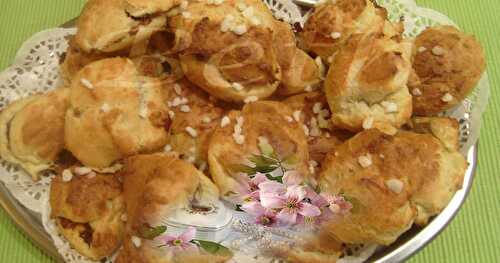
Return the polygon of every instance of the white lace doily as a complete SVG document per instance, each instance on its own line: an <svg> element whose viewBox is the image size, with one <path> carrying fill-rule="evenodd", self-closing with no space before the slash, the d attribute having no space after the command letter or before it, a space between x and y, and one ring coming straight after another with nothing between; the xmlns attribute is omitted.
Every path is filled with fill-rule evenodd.
<svg viewBox="0 0 500 263"><path fill-rule="evenodd" d="M15 100L37 93L43 93L55 88L61 84L59 73L59 60L62 54L66 51L67 45L66 37L75 33L75 29L62 29L58 28L40 32L36 34L22 45L17 54L11 67L7 69L0 74L0 110ZM50 178L44 177L41 181L35 182L21 169L17 166L6 162L2 160L0 163L0 181L4 183L17 200L27 208L36 212L41 213L43 205L41 200L47 195L50 182Z"/></svg>
<svg viewBox="0 0 500 263"><path fill-rule="evenodd" d="M67 47L67 37L75 33L75 29L69 29L55 28L38 33L24 43L17 54L11 67L0 73L0 109L17 99L36 93L43 92L56 88L62 83L59 74L59 59ZM50 178L46 177L38 182L33 182L30 176L16 166L1 160L0 165L0 181L4 183L16 199L27 208L38 213L42 216L43 225L54 241L56 248L67 262L93 262L85 259L69 246L67 242L58 234L54 222L49 218L50 212L48 197ZM447 112L446 116L451 116L459 120L461 133L461 151L465 154L468 150L479 138L481 116L487 105L489 94L488 78L485 74L474 91L468 98L455 108ZM433 10L418 7L413 0L377 0L378 3L387 9L391 20L398 21L403 18L406 37L413 37L429 26L437 24L454 24L448 17ZM290 23L302 23L306 20L301 14L301 9L289 0L263 0L277 17ZM374 251L365 250L363 257L353 258L346 258L346 262L359 262L360 258L369 256ZM242 258L241 262L246 262L249 257L237 252L236 258ZM270 262L268 259L254 262Z"/></svg>

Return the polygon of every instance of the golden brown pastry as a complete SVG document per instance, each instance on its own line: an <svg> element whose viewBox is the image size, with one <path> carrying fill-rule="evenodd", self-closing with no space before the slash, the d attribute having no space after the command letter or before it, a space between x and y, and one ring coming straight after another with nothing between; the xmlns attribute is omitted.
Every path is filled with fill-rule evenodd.
<svg viewBox="0 0 500 263"><path fill-rule="evenodd" d="M442 145L438 154L439 167L438 172L426 177L421 188L414 193L411 200L417 209L417 216L415 223L419 225L426 225L430 217L439 214L447 205L457 190L462 188L463 179L468 165L466 159L460 154L458 145L459 127L458 123L455 119L443 117L418 117L413 119L410 124L412 131L419 133L432 135L440 141Z"/></svg>
<svg viewBox="0 0 500 263"><path fill-rule="evenodd" d="M214 104L206 93L183 78L178 82L166 84L163 89L165 99L166 99L170 117L169 134L169 141L166 147L168 151L173 151L179 153L181 158L195 164L203 171L208 168L207 163L208 146L210 138L214 130L220 125L220 121L223 113L223 109Z"/></svg>
<svg viewBox="0 0 500 263"><path fill-rule="evenodd" d="M66 115L65 132L65 140L66 148L79 160L85 165L90 167L103 168L109 166L115 161L124 157L140 153L151 152L162 148L167 143L167 133L164 127L167 117L167 110L162 97L160 82L156 79L140 77L134 65L130 60L123 58L114 58L97 61L87 66L76 75L72 82L70 100L71 105Z"/></svg>
<svg viewBox="0 0 500 263"><path fill-rule="evenodd" d="M127 13L134 17L141 17L163 13L169 11L173 7L178 5L182 2L179 0L146 0L148 1L140 0L124 0L125 4L125 8Z"/></svg>
<svg viewBox="0 0 500 263"><path fill-rule="evenodd" d="M55 163L64 147L64 116L69 103L69 89L65 88L60 88L43 95L36 95L25 98L13 103L3 110L0 116L0 154L2 158L12 163L20 165L35 180L40 179L40 173L45 170L51 169Z"/></svg>
<svg viewBox="0 0 500 263"><path fill-rule="evenodd" d="M330 233L341 241L348 243L375 243L385 245L391 244L415 222L419 224L424 224L430 216L434 215L444 208L449 200L450 192L454 193L458 188L457 182L461 179L465 170L465 159L455 150L447 149L443 143L434 136L429 134L422 134L406 131L400 131L394 136L387 135L374 128L360 133L342 145L333 153L327 156L319 180L322 190L334 194L341 194L352 203L353 207L350 213L343 216L337 216L328 223L327 228ZM450 131L440 132L453 127L434 127L439 135Z"/></svg>
<svg viewBox="0 0 500 263"><path fill-rule="evenodd" d="M327 231L319 231L303 236L303 241L289 248L285 248L283 251L279 251L279 256L287 260L287 262L300 263L336 263L342 254L342 250L344 249L343 244L330 235Z"/></svg>
<svg viewBox="0 0 500 263"><path fill-rule="evenodd" d="M352 136L350 132L342 130L335 129L332 124L331 119L331 115L326 98L325 94L319 91L315 91L297 95L290 97L282 102L286 104L292 109L293 113L292 118L296 118L305 125L304 129L308 131L307 134L309 151L309 155L312 162L310 170L315 170L315 167L319 168L326 154L334 151L335 148L350 137Z"/></svg>
<svg viewBox="0 0 500 263"><path fill-rule="evenodd" d="M484 52L480 44L472 35L468 35L451 26L439 26L429 28L416 37L415 43L416 48L413 65L416 77L409 87L413 97L414 114L426 116L434 115L445 110L449 109L462 101L469 94L479 81L485 69L485 61Z"/></svg>
<svg viewBox="0 0 500 263"><path fill-rule="evenodd" d="M320 72L318 66L312 58L305 52L297 47L295 36L290 24L276 20L275 25L275 38L274 43L278 60L282 73L282 80L277 92L281 95L289 95L303 92L308 87L312 87L320 82Z"/></svg>
<svg viewBox="0 0 500 263"><path fill-rule="evenodd" d="M274 19L269 9L259 0L228 0L218 4L210 5L204 2L192 2L178 15L173 17L169 20L170 30L175 33L175 43L173 50L181 51L180 56L182 67L187 78L192 82L214 96L223 100L240 102L265 98L269 96L276 90L281 79L281 72L273 45Z"/></svg>
<svg viewBox="0 0 500 263"><path fill-rule="evenodd" d="M211 176L223 195L229 198L239 184L235 177L239 172L238 167L249 162L248 158L254 155L262 155L262 145L271 146L278 159L283 161L290 160L295 160L288 164L288 169L296 170L306 178L309 176L308 165L309 157L306 137L301 123L293 120L291 109L281 102L260 101L245 105L241 111L233 111L221 119L221 123L212 136L209 146L208 157Z"/></svg>
<svg viewBox="0 0 500 263"><path fill-rule="evenodd" d="M374 128L360 133L346 142L326 157L319 180L322 191L333 194L341 194L354 205L349 214L336 216L329 222L325 229L342 242L351 243L375 243L387 245L393 242L403 233L410 228L416 215L416 210L410 203L411 194L415 186L412 178L423 178L424 174L433 172L433 164L437 162L429 153L430 149L422 151L428 147L439 147L433 140L425 142L419 135L399 136L388 136ZM414 142L419 142L419 146L425 146L420 151Z"/></svg>
<svg viewBox="0 0 500 263"><path fill-rule="evenodd" d="M61 58L60 71L61 75L65 82L69 85L74 76L85 66L91 63L105 58L123 56L128 56L129 54L128 50L122 50L114 52L101 52L97 51L87 52L83 51L77 44L75 41L75 37L74 36L69 39L68 43L68 47L65 53Z"/></svg>
<svg viewBox="0 0 500 263"><path fill-rule="evenodd" d="M170 8L177 1L162 1L161 6L156 3L161 1L142 1L142 2L130 0L91 0L86 3L78 20L77 27L78 30L74 40L77 47L86 53L99 52L111 52L129 49L134 45L150 38L151 34L162 29L166 24L166 16L157 15L157 11ZM133 17L129 15L133 13L141 17Z"/></svg>
<svg viewBox="0 0 500 263"><path fill-rule="evenodd" d="M408 121L412 113L412 105L411 96L408 91L407 84L411 69L411 59L412 46L411 42L404 40L398 41L398 35L390 35L376 34L353 35L345 44L336 56L330 67L325 83L325 90L333 117L333 123L338 127L356 132L373 127L378 128L389 134L395 133L400 126Z"/></svg>
<svg viewBox="0 0 500 263"><path fill-rule="evenodd" d="M139 155L131 157L126 160L123 173L124 179L124 193L127 206L127 237L117 261L131 263L139 262L143 263L152 262L188 262L181 259L187 255L182 254L198 254L189 252L173 254L168 248L158 249L158 241L152 240L142 236L144 226L153 227L165 225L164 221L170 213L196 202L203 204L218 200L218 191L211 181L191 164L179 159L173 154L153 154L151 155ZM204 252L199 252L208 257Z"/></svg>
<svg viewBox="0 0 500 263"><path fill-rule="evenodd" d="M383 27L386 17L386 13L385 9L378 7L373 1L367 0L338 0L336 1L328 1L315 7L311 15L307 20L301 35L301 39L306 49L315 53L326 61L331 56L338 52L345 41L353 34L367 33L379 31Z"/></svg>
<svg viewBox="0 0 500 263"><path fill-rule="evenodd" d="M122 186L117 175L97 173L86 167L74 167L63 171L61 175L55 177L52 181L50 195L51 217L55 219L60 233L66 238L73 248L83 255L93 260L100 260L113 254L120 246L124 235L125 225L123 220L125 212L125 205L123 201Z"/></svg>

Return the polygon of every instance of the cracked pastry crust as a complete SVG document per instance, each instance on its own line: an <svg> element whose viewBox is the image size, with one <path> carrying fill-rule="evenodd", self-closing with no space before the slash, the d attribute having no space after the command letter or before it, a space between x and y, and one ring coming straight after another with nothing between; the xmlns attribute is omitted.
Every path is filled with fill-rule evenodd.
<svg viewBox="0 0 500 263"><path fill-rule="evenodd" d="M74 40L76 46L84 52L91 53L96 51L101 52L112 52L129 49L132 45L148 39L151 34L164 28L166 24L166 16L161 16L150 14L136 18L127 14L127 8L132 8L137 1L127 0L91 0L86 3L78 20L77 26L78 30ZM137 9L139 10L129 9L134 13L144 13L146 9ZM151 0L142 2L152 4ZM172 1L162 1L166 3Z"/></svg>
<svg viewBox="0 0 500 263"><path fill-rule="evenodd" d="M122 58L113 58L97 61L87 66L78 73L73 80L71 85L70 106L66 114L65 133L65 140L66 148L80 161L86 166L99 168L108 167L115 161L128 156L140 153L155 151L163 147L167 141L167 133L164 127L167 116L167 110L162 97L160 82L154 79L139 76L134 64L128 59Z"/></svg>
<svg viewBox="0 0 500 263"><path fill-rule="evenodd" d="M414 114L422 116L429 116L434 115L451 108L459 103L470 93L477 84L485 70L485 61L484 52L480 44L472 35L468 35L451 26L439 26L428 28L415 38L415 48L413 64L414 73L414 77L409 86L410 90L413 95L413 100Z"/></svg>
<svg viewBox="0 0 500 263"><path fill-rule="evenodd" d="M0 115L0 154L2 158L8 161L20 165L36 181L40 179L40 173L53 167L64 146L64 116L69 103L69 89L65 88L60 88L43 95L37 95L28 97L15 102L9 105Z"/></svg>
<svg viewBox="0 0 500 263"><path fill-rule="evenodd" d="M175 46L171 49L180 51L181 64L186 76L189 80L209 93L213 96L226 101L241 102L248 98L266 98L276 91L281 79L281 71L273 45L274 19L270 11L261 1L255 0L238 1L234 0L228 0L219 5L210 5L199 2L193 2L180 14L171 18L169 24L171 31L175 33ZM252 10L246 12L240 10Z"/></svg>
<svg viewBox="0 0 500 263"><path fill-rule="evenodd" d="M242 164L247 164L249 158L253 154L260 155L259 142L263 138L268 141L269 145L273 147L274 151L281 160L287 159L294 155L294 164L290 167L302 174L305 178L309 177L308 165L309 157L306 138L301 123L294 121L290 122L288 117L292 117L292 111L284 103L269 101L260 101L244 105L242 111L231 111L228 115L224 117L221 123L226 119L230 121L218 127L212 136L209 144L208 157L210 171L212 178L221 191L221 195L228 197L238 189L239 183L235 177L240 171L236 171L235 167Z"/></svg>
<svg viewBox="0 0 500 263"><path fill-rule="evenodd" d="M170 118L169 129L168 150L178 153L182 159L186 160L193 163L203 171L207 166L208 146L210 138L214 131L220 124L220 120L224 111L219 105L210 100L208 95L201 89L193 85L184 78L179 81L165 85L163 89L164 97L166 99Z"/></svg>
<svg viewBox="0 0 500 263"><path fill-rule="evenodd" d="M416 215L416 210L410 202L410 196L414 187L412 177L423 177L425 173L433 172L433 165L424 165L426 160L430 164L435 163L433 156L423 151L419 151L413 147L414 142L410 138L389 136L376 129L369 129L358 134L337 148L336 154L329 154L324 161L322 173L320 173L319 184L322 190L334 194L341 194L352 203L353 207L349 214L337 216L327 223L324 229L340 241L347 243L374 243L386 245L391 244L403 233L410 228ZM402 186L398 194L387 187L386 182L391 179L400 182ZM371 162L363 167L359 160L363 156L369 156ZM427 143L428 147L439 147L435 142ZM420 145L426 145L425 141Z"/></svg>
<svg viewBox="0 0 500 263"><path fill-rule="evenodd" d="M315 91L297 95L290 97L282 102L286 104L291 108L295 115L299 117L300 122L304 123L308 130L308 140L309 154L311 161L314 161L313 166L321 164L326 154L334 151L336 147L349 138L354 135L349 131L336 129L331 122L331 113L329 109L325 94L319 91Z"/></svg>
<svg viewBox="0 0 500 263"><path fill-rule="evenodd" d="M92 177L85 175L77 175L74 167L71 169L73 176L70 182L65 182L60 175L55 177L52 182L50 193L51 217L55 219L57 227L61 234L66 238L73 248L83 255L93 260L97 261L113 254L120 247L123 237L125 224L121 218L125 211L125 205L123 201L122 191L122 187L117 175L103 174L96 174Z"/></svg>
<svg viewBox="0 0 500 263"><path fill-rule="evenodd" d="M276 20L274 28L275 39L274 43L278 60L282 73L282 80L277 92L278 94L286 96L303 92L306 87L311 87L317 85L320 81L320 72L318 67L314 60L305 52L296 46L296 39L291 27L290 24Z"/></svg>
<svg viewBox="0 0 500 263"><path fill-rule="evenodd" d="M376 33L378 34L353 35L337 55L332 63L325 81L325 91L333 116L334 125L354 132L358 132L368 128L375 127L389 134L394 134L400 126L408 121L412 113L412 105L411 96L408 91L407 84L411 69L411 61L412 43L405 40L398 40L398 34Z"/></svg>
<svg viewBox="0 0 500 263"><path fill-rule="evenodd" d="M334 55L340 50L343 43L354 34L361 34L379 31L386 19L386 13L385 9L377 7L371 0L338 0L336 1L330 1L315 7L313 12L306 22L300 36L305 49L313 52L326 61L330 56Z"/></svg>
<svg viewBox="0 0 500 263"><path fill-rule="evenodd" d="M388 245L392 243L414 223L425 224L430 216L434 215L443 209L449 198L460 186L458 183L465 172L465 160L456 150L448 149L437 137L444 138L448 136L450 127L433 127L437 136L406 131L400 131L393 136L385 134L376 129L372 129L361 132L338 148L335 154L331 154L327 156L319 179L320 187L325 191L336 194L342 193L354 205L350 213L344 216L338 216L328 223L326 229L339 240L348 243L373 243Z"/></svg>
<svg viewBox="0 0 500 263"><path fill-rule="evenodd" d="M459 127L458 123L455 119L444 117L417 117L412 119L409 125L413 132L431 135L440 141L441 145L438 159L440 164L438 172L431 176L427 177L422 186L412 195L412 203L414 203L417 209L417 216L414 222L419 225L426 225L431 217L440 213L447 205L452 198L456 191L462 188L463 179L468 165L466 160L459 151Z"/></svg>
<svg viewBox="0 0 500 263"><path fill-rule="evenodd" d="M159 250L155 242L142 238L142 245L138 247L132 244L130 240L132 236L141 238L140 230L144 225L154 227L162 224L163 220L172 212L195 202L200 205L209 204L219 199L219 193L217 187L202 173L191 164L178 158L175 154L153 154L149 155L138 155L126 159L123 173L124 181L124 194L127 207L127 237L123 248L120 252L117 262L185 262L178 259L188 255L178 254L174 255L167 250Z"/></svg>

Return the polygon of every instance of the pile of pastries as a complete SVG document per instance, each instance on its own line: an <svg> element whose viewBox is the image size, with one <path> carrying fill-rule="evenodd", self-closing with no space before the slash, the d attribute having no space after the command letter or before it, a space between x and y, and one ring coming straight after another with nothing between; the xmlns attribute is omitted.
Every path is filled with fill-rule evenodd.
<svg viewBox="0 0 500 263"><path fill-rule="evenodd" d="M481 46L474 38L450 26L430 27L413 39L402 37L403 23L389 23L386 10L369 0L326 0L315 6L303 28L297 28L276 19L261 0L88 0L78 20L76 35L69 40L70 45L60 66L65 85L49 93L30 96L12 103L0 113L0 154L3 159L21 167L37 181L49 170L56 173L51 185L50 203L59 231L79 253L93 260L101 260L118 252L117 262L226 262L229 257L202 252L174 254L158 248L153 241L141 238L142 226L155 226L172 211L189 202L207 202L231 196L238 187L234 165L247 163L249 155L260 154L259 141L264 136L279 157L295 155L294 167L308 182L331 194L343 193L356 200L356 209L344 216L334 218L304 240L304 244L288 250L282 256L290 262L334 262L341 256L343 244L391 244L414 224L424 226L444 208L462 183L468 163L459 152L459 127L456 120L437 116L461 102L477 84L485 68L485 60Z"/></svg>

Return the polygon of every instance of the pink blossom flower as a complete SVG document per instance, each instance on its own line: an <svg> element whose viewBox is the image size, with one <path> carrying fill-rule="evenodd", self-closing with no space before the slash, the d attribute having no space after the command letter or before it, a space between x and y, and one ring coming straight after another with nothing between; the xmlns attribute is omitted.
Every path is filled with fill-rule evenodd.
<svg viewBox="0 0 500 263"><path fill-rule="evenodd" d="M275 226L278 221L277 217L277 213L272 210L268 209L265 209L263 213L256 215L256 223L261 225L268 226Z"/></svg>
<svg viewBox="0 0 500 263"><path fill-rule="evenodd" d="M174 236L166 235L162 236L159 238L164 244L164 246L166 246L172 249L176 252L185 251L189 251L198 250L198 248L195 244L191 243L191 242L195 236L197 230L193 227L188 227L185 232L178 236Z"/></svg>
<svg viewBox="0 0 500 263"><path fill-rule="evenodd" d="M277 191L272 191L261 193L260 200L261 198L261 204L264 208L273 209L281 209L276 216L280 223L287 225L296 224L298 216L311 217L319 216L321 212L319 208L305 201L306 193L306 187L297 185L294 185L287 188L285 193L283 194L278 190L282 189L273 189Z"/></svg>
<svg viewBox="0 0 500 263"><path fill-rule="evenodd" d="M266 193L285 194L287 190L288 187L297 186L303 183L303 181L302 177L299 172L293 171L286 171L282 179L283 183L278 183L280 182L268 180L259 184L258 187L259 188L261 193Z"/></svg>
<svg viewBox="0 0 500 263"><path fill-rule="evenodd" d="M309 187L307 190L307 194L306 197L310 200L311 204L319 208L321 212L321 215L316 219L320 220L324 220L328 218L331 214L331 212L328 208L329 204L327 200L323 195L316 193L313 189Z"/></svg>
<svg viewBox="0 0 500 263"><path fill-rule="evenodd" d="M353 207L351 203L345 199L342 195L333 195L326 193L321 193L321 196L328 202L329 206L329 210L335 214L345 214L349 212L352 208Z"/></svg>
<svg viewBox="0 0 500 263"><path fill-rule="evenodd" d="M239 195L240 199L235 202L242 203L254 201L259 201L259 184L270 181L264 174L258 173L252 178L245 174L239 174L237 179L240 183Z"/></svg>
<svg viewBox="0 0 500 263"><path fill-rule="evenodd" d="M246 212L254 216L255 218L255 223L266 226L274 226L277 222L277 212L273 210L264 208L258 203L257 205L253 206L251 210L249 211L242 209Z"/></svg>

